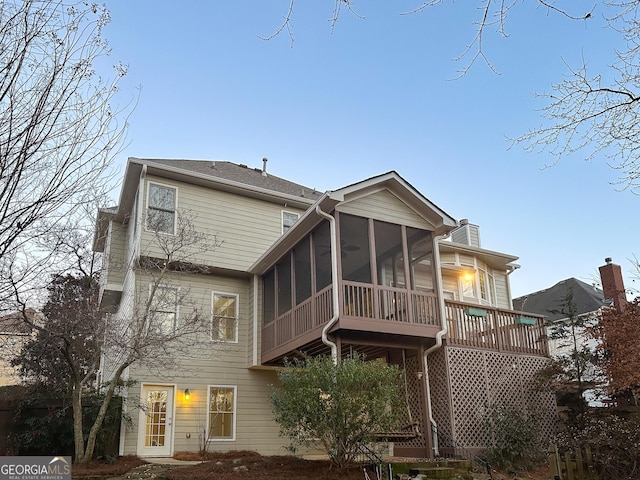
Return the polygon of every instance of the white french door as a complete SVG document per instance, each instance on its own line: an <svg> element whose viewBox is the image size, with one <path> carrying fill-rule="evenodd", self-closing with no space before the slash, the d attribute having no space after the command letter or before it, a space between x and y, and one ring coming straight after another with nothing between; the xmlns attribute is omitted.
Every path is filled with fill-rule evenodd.
<svg viewBox="0 0 640 480"><path fill-rule="evenodd" d="M170 456L172 452L173 428L173 410L174 386L152 385L143 385L141 396L142 408L139 417L138 442L138 456Z"/></svg>

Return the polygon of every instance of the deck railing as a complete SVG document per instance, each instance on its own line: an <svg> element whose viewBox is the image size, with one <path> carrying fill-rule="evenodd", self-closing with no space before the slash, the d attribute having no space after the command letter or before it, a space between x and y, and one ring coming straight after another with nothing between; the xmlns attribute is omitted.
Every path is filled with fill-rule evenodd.
<svg viewBox="0 0 640 480"><path fill-rule="evenodd" d="M445 306L448 325L447 341L451 345L474 347L500 351L520 353L529 353L537 355L548 355L547 336L542 317L537 315L447 300Z"/></svg>
<svg viewBox="0 0 640 480"><path fill-rule="evenodd" d="M446 338L449 345L463 346L508 352L547 355L548 351L545 328L541 317L531 314L446 300L445 308L448 330ZM343 281L340 315L406 324L440 326L438 299L434 293L429 292ZM332 287L330 285L265 325L262 330L262 350L266 353L302 336L309 335L314 331L318 333L333 315L332 300Z"/></svg>
<svg viewBox="0 0 640 480"><path fill-rule="evenodd" d="M374 285L363 283L342 281L344 292L341 311L343 315L393 321L405 323L428 325L440 325L439 321L437 297L434 293L422 291L393 287Z"/></svg>

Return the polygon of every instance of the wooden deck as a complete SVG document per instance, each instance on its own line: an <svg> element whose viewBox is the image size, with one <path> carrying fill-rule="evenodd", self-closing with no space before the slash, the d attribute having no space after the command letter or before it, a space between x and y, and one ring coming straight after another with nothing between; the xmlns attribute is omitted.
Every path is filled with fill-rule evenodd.
<svg viewBox="0 0 640 480"><path fill-rule="evenodd" d="M429 292L343 281L341 285L340 312L338 320L331 333L348 332L351 342L359 334L368 338L374 335L392 338L413 338L417 342L433 339L441 326L437 295ZM445 307L448 331L446 341L451 345L544 356L549 355L543 318L538 315L446 300ZM262 327L262 362L267 363L319 340L323 328L332 317L332 287L328 286Z"/></svg>

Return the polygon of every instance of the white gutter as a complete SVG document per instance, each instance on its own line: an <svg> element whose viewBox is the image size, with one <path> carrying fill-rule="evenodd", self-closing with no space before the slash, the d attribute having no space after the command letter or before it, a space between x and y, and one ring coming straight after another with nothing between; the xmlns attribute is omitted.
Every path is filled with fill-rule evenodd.
<svg viewBox="0 0 640 480"><path fill-rule="evenodd" d="M320 209L320 205L316 205L316 214L329 220L330 228L331 255L332 277L332 292L333 316L324 327L322 331L322 342L331 348L331 353L334 364L338 365L338 358L337 345L333 341L329 340L328 335L329 331L337 321L339 317L338 278L337 242L336 233L335 218Z"/></svg>
<svg viewBox="0 0 640 480"><path fill-rule="evenodd" d="M425 375L425 386L429 421L432 427L433 450L435 458L439 456L438 435L438 427L433 415L431 399L429 374L428 363L428 355L438 349L442 346L442 338L448 331L448 325L446 317L446 312L444 296L442 295L443 289L442 273L440 266L439 244L440 240L446 238L449 234L435 236L433 254L434 258L433 265L436 266L436 291L439 292L438 299L438 303L441 320L441 329L436 333L435 344L426 350L423 355L423 360Z"/></svg>

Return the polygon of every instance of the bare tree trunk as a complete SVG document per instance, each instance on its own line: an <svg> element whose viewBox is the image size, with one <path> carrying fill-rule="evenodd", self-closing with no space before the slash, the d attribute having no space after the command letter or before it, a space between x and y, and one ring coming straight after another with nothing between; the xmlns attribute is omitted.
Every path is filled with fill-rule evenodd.
<svg viewBox="0 0 640 480"><path fill-rule="evenodd" d="M127 368L128 364L125 363L120 365L113 377L106 391L96 418L90 429L86 445L84 449L83 456L76 455L76 463L81 464L85 464L90 461L94 453L97 436L103 423L116 389L120 381L123 372ZM74 417L74 426L77 420Z"/></svg>
<svg viewBox="0 0 640 480"><path fill-rule="evenodd" d="M73 418L74 435L75 455L75 463L85 463L89 460L82 461L86 457L85 453L83 433L83 419L82 396L82 385L75 382L73 386L72 396Z"/></svg>

